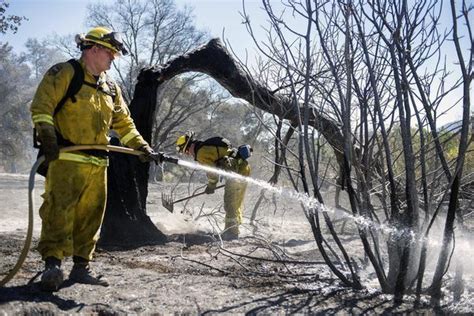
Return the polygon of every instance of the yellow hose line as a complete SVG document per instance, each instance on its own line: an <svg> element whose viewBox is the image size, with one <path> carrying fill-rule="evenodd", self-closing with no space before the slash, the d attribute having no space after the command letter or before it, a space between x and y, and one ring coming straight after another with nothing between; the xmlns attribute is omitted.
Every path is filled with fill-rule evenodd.
<svg viewBox="0 0 474 316"><path fill-rule="evenodd" d="M6 283L10 281L19 270L23 264L27 256L31 244L33 232L34 199L34 183L36 172L38 167L44 160L44 156L41 156L34 164L30 172L28 190L28 201L29 205L28 214L28 225L27 234L24 245L17 262L13 268L9 272L0 282L0 287L3 287ZM66 147L59 150L62 152L66 152L91 149L109 151L129 154L138 156L144 153L137 150L118 146L106 145L76 145L74 146Z"/></svg>

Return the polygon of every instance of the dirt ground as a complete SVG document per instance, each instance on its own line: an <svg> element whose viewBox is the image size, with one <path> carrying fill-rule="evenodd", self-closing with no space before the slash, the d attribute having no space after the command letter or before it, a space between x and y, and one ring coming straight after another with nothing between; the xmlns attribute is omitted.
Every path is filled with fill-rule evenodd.
<svg viewBox="0 0 474 316"><path fill-rule="evenodd" d="M182 215L183 206L175 205L175 213L171 214L161 206L161 193L171 189L160 184L151 184L147 209L152 220L169 238L169 242L160 246L148 246L125 251L110 251L98 250L92 266L94 270L106 276L111 286L105 287L66 283L55 293L42 292L38 285L39 277L35 278L43 265L38 254L34 249L39 236L40 222L36 215L35 219L33 244L25 262L16 276L0 290L0 315L61 314L99 314L103 315L136 314L332 314L338 315L395 313L412 314L468 314L474 312L472 275L467 281L465 294L460 302L453 303L448 291L442 306L432 307L426 297L416 306L413 297L406 297L406 303L394 305L392 296L381 294L370 273L364 274L365 290L355 291L344 287L322 262L309 226L295 201L275 201L268 197L257 217L257 227L249 225L247 212L240 240L225 242L216 239L211 233L222 225L221 192L195 200L186 206L186 210ZM0 174L1 219L0 224L0 280L16 262L24 242L27 223L27 176ZM344 244L356 254L361 250L357 236L349 233L341 236ZM246 202L248 213L254 204L259 188L249 188ZM43 182L39 179L36 183L35 208L39 207ZM72 264L67 260L63 265L66 276Z"/></svg>

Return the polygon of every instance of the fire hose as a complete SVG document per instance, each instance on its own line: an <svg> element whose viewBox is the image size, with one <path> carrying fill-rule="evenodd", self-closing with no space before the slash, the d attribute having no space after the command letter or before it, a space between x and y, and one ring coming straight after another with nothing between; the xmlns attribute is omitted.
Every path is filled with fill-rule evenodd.
<svg viewBox="0 0 474 316"><path fill-rule="evenodd" d="M26 238L21 252L16 264L0 282L0 287L2 287L14 277L23 264L27 256L31 244L33 232L34 199L34 187L35 175L39 166L44 162L44 156L41 156L32 166L29 177L28 190L28 225ZM87 150L91 149L109 151L139 156L145 154L141 151L118 146L108 145L76 145L74 146L64 147L59 151L64 152ZM166 161L177 164L179 159L161 154L157 154L160 158L160 162Z"/></svg>

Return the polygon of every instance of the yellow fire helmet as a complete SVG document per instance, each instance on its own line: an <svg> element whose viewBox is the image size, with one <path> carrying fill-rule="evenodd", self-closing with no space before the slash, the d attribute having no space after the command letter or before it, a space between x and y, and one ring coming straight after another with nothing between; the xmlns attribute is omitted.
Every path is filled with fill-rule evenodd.
<svg viewBox="0 0 474 316"><path fill-rule="evenodd" d="M176 142L176 150L180 153L184 153L185 151L189 146L194 137L194 132L185 132L187 133L179 137L178 138Z"/></svg>
<svg viewBox="0 0 474 316"><path fill-rule="evenodd" d="M105 27L95 27L86 34L78 34L75 39L77 44L81 49L90 45L97 44L112 50L114 53L118 54L127 55L128 53L124 46L121 33L112 31Z"/></svg>

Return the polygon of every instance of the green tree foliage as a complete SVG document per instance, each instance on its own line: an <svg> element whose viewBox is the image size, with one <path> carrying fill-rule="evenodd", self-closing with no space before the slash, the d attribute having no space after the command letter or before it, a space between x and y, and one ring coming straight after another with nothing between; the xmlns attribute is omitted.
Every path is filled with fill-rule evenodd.
<svg viewBox="0 0 474 316"><path fill-rule="evenodd" d="M427 153L425 163L427 168L427 172L434 174L437 172L440 173L438 159L434 153L433 138L429 130L425 128L426 129L422 129L426 143L425 148L421 148L419 131L415 129L411 130L413 144L415 157L419 159L421 149ZM441 128L439 132L439 140L447 160L450 164L453 163L458 156L459 132L459 126L456 128L457 123L453 123L454 128ZM395 158L393 167L396 175L403 178L403 173L406 167L405 163L402 156L402 142L400 128L395 128L391 130L390 137L390 143L392 148L394 148L393 155ZM471 143L470 147L471 151L468 151L466 155L465 167L467 174L474 172L474 167L473 162L474 154L472 151L474 145ZM418 163L415 170L417 178L421 177L421 167Z"/></svg>

